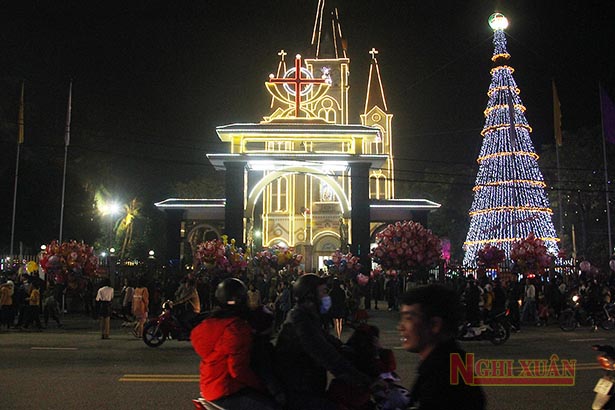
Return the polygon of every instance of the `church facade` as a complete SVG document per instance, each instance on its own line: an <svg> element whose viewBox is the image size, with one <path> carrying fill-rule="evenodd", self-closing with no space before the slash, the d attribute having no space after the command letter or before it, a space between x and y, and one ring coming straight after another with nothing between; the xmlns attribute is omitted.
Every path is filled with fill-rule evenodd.
<svg viewBox="0 0 615 410"><path fill-rule="evenodd" d="M222 199L170 199L157 203L157 207L166 211L168 220L168 257L181 259L190 254L198 243L225 234L252 250L275 245L295 247L304 257L306 271L316 271L336 249L349 250L359 257L366 268L370 266L368 254L374 236L380 228L393 221L413 219L426 224L428 213L440 205L424 199L396 199L392 129L393 114L389 113L375 48L370 51L371 61L363 112L356 116L349 115L349 62L337 10L320 7L315 20L313 37L314 55L307 58L297 55L290 59L285 51L281 50L276 74L271 74L264 84L271 96L269 111L259 123L225 125L216 128L217 137L229 147L226 154L209 154L208 158L216 170L225 172L226 197Z"/></svg>

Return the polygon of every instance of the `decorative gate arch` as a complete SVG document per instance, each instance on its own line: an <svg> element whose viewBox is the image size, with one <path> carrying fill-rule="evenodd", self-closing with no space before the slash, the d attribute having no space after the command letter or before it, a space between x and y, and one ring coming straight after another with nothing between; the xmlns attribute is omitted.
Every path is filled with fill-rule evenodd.
<svg viewBox="0 0 615 410"><path fill-rule="evenodd" d="M342 216L346 218L350 217L350 213L351 209L350 202L339 183L331 176L322 172L321 170L307 166L293 166L280 169L270 173L263 177L253 188L249 195L246 205L244 217L252 219L256 202L267 185L283 176L293 174L305 174L315 177L328 184L337 196L340 205Z"/></svg>

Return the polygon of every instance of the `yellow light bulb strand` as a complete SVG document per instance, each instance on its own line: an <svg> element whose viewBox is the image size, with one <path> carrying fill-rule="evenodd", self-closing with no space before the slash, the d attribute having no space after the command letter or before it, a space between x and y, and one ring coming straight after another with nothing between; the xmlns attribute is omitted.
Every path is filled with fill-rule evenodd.
<svg viewBox="0 0 615 410"><path fill-rule="evenodd" d="M525 156L529 156L535 159L536 160L540 159L539 158L538 154L534 153L535 152L521 151L516 151L512 152L502 152L486 155L478 158L477 161L479 164L486 160L499 157L506 156L516 155Z"/></svg>
<svg viewBox="0 0 615 410"><path fill-rule="evenodd" d="M518 206L503 206L497 207L483 209L475 211L469 212L469 215L472 216L489 213L502 212L522 211L527 212L537 212L542 213L553 214L553 212L550 208L542 207Z"/></svg>
<svg viewBox="0 0 615 410"><path fill-rule="evenodd" d="M533 185L537 187L545 188L546 184L542 181L526 180L508 180L504 181L497 181L485 183L480 185L476 185L473 189L474 193L485 187L490 186L512 185L517 184L522 184Z"/></svg>

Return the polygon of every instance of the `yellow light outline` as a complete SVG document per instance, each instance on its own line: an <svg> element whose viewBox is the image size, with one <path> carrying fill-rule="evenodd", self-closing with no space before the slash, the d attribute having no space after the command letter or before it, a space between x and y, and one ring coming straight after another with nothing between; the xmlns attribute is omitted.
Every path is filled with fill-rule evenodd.
<svg viewBox="0 0 615 410"><path fill-rule="evenodd" d="M509 108L509 104L498 104L500 105L495 105L486 109L484 112L484 116L487 117L489 113L497 109L504 109L508 110ZM520 110L520 111L524 112L526 111L526 107L524 105L520 104L514 104L515 108Z"/></svg>
<svg viewBox="0 0 615 410"><path fill-rule="evenodd" d="M511 185L516 183L533 185L544 188L546 187L546 183L542 181L527 180L518 180L514 180L498 181L485 183L480 185L476 185L473 189L474 193L485 187L490 186Z"/></svg>
<svg viewBox="0 0 615 410"><path fill-rule="evenodd" d="M514 92L518 95L520 95L520 90L518 87L506 86L498 86L488 90L487 95L490 97L496 92L504 90L510 90Z"/></svg>
<svg viewBox="0 0 615 410"><path fill-rule="evenodd" d="M494 62L499 58L501 58L510 59L511 55L510 54L506 52L507 53L500 53L492 56L491 60Z"/></svg>
<svg viewBox="0 0 615 410"><path fill-rule="evenodd" d="M464 245L473 246L473 245L491 243L512 242L516 242L527 238L505 238L501 239L497 239L491 239L476 241L468 241L464 242ZM537 238L544 242L551 241L556 242L560 242L560 238L550 237L541 237Z"/></svg>
<svg viewBox="0 0 615 410"><path fill-rule="evenodd" d="M495 212L507 212L518 211L533 212L542 213L553 214L553 211L549 208L539 207L517 206L504 206L500 207L496 207L483 209L469 212L469 216L474 216L482 214L490 213Z"/></svg>
<svg viewBox="0 0 615 410"><path fill-rule="evenodd" d="M504 124L489 126L485 128L481 131L481 135L484 137L487 133L494 131L496 131L502 129L510 128L510 123L506 123ZM533 130L531 126L525 124L515 123L515 127L523 128L527 129L530 134Z"/></svg>
<svg viewBox="0 0 615 410"><path fill-rule="evenodd" d="M509 70L511 75L512 74L513 74L515 70L514 68L507 65L501 65L503 66L498 66L493 68L490 70L490 74L493 76L494 73L500 70Z"/></svg>
<svg viewBox="0 0 615 410"><path fill-rule="evenodd" d="M491 154L481 157L478 158L477 161L479 164L488 159L503 156L520 155L524 155L529 156L537 160L539 159L539 158L538 154L532 152L526 151L516 151L512 152L502 152Z"/></svg>

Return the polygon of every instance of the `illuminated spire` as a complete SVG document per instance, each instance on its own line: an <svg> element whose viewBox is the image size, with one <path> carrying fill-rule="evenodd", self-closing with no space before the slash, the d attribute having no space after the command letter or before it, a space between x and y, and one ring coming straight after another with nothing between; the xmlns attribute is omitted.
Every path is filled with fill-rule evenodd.
<svg viewBox="0 0 615 410"><path fill-rule="evenodd" d="M364 114L367 114L373 107L378 106L385 112L389 112L387 106L378 63L376 56L379 52L373 47L369 52L372 56L369 73L367 91L366 99L365 103Z"/></svg>
<svg viewBox="0 0 615 410"><path fill-rule="evenodd" d="M552 213L545 190L546 185L537 162L538 156L535 151L530 135L532 130L525 116L526 109L520 97L520 92L513 77L514 69L506 64L510 56L506 48L506 37L503 30L508 22L503 15L496 13L490 17L489 22L494 31L494 52L492 58L496 66L491 70L491 83L487 93L489 100L484 112L485 122L482 132L483 142L478 159L479 167L474 190L474 198L470 211L470 226L464 246L466 250L464 266L476 266L477 252L489 243L503 250L508 258L513 243L525 238L531 233L544 241L550 254L557 255L558 251L557 238L551 217Z"/></svg>
<svg viewBox="0 0 615 410"><path fill-rule="evenodd" d="M334 0L319 0L315 18L311 43L314 48L316 59L332 59L347 58L347 43L345 38L343 37L339 17L339 13Z"/></svg>
<svg viewBox="0 0 615 410"><path fill-rule="evenodd" d="M286 55L289 54L285 50L281 49L277 54L280 58L275 76L278 78L282 77L287 72L287 68L285 60ZM285 106L273 96L272 97L270 107L272 109ZM277 100L277 105L276 103Z"/></svg>

